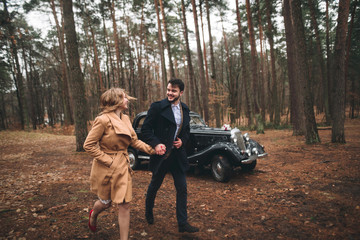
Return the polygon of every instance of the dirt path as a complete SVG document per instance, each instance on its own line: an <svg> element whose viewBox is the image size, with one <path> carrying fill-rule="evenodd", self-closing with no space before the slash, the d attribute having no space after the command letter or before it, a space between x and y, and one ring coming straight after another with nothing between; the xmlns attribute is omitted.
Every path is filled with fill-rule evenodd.
<svg viewBox="0 0 360 240"><path fill-rule="evenodd" d="M154 211L156 225L150 226L144 222L144 203L146 189L151 177L145 165L142 170L137 170L134 179L134 199L131 212L131 239L360 239L360 119L348 121L345 129L347 145L330 144L331 130L320 130L321 144L306 146L301 137L293 137L290 130L268 130L265 135L250 135L265 146L269 155L267 159L259 160L256 169L249 174L238 170L229 183L219 183L214 181L208 171L197 177L191 170L188 175L188 207L189 221L200 228L200 232L195 234L178 234L175 213L175 191L171 176L167 176L158 194ZM0 176L1 182L0 197L1 201L0 214L0 239L118 239L116 208L111 208L101 215L98 222L99 230L95 235L87 230L88 212L96 197L90 192L88 179L92 159L85 153L75 153L75 137L40 133L17 131L2 131L0 135Z"/></svg>

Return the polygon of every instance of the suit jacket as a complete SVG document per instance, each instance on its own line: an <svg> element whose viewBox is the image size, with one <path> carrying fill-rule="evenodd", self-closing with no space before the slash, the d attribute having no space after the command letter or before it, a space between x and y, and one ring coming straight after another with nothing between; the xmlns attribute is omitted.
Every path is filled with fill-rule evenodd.
<svg viewBox="0 0 360 240"><path fill-rule="evenodd" d="M170 103L167 98L160 101L152 103L146 117L141 130L144 141L154 148L157 145L161 143L165 144L167 152L172 150L172 156L176 157L182 172L188 170L189 166L185 147L190 135L190 118L189 113L190 111L186 104L181 102L181 105L183 112L182 126L178 135L178 136L182 141L182 145L179 149L173 148L174 137L176 130L176 124L173 112ZM150 156L149 169L154 173L156 173L167 154L163 155L154 155Z"/></svg>

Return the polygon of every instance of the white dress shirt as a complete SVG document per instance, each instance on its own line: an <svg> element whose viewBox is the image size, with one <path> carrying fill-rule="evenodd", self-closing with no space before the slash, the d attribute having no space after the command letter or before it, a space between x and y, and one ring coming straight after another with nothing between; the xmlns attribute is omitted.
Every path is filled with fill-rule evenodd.
<svg viewBox="0 0 360 240"><path fill-rule="evenodd" d="M172 104L171 105L175 120L177 126L174 138L174 141L176 137L181 124L181 117L180 102L176 105Z"/></svg>

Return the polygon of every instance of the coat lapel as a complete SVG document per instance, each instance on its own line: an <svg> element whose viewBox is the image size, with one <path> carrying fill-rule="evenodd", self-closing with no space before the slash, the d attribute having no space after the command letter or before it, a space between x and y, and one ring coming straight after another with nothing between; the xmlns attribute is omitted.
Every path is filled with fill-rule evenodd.
<svg viewBox="0 0 360 240"><path fill-rule="evenodd" d="M120 134L127 135L131 137L131 132L129 128L125 122L116 115L117 114L113 112L105 114L109 117L109 118L114 128L116 134ZM122 118L122 114L121 112L121 116Z"/></svg>
<svg viewBox="0 0 360 240"><path fill-rule="evenodd" d="M161 101L161 106L162 110L161 114L164 118L168 119L168 120L176 125L176 123L173 112L172 113L171 103L166 99L165 99Z"/></svg>

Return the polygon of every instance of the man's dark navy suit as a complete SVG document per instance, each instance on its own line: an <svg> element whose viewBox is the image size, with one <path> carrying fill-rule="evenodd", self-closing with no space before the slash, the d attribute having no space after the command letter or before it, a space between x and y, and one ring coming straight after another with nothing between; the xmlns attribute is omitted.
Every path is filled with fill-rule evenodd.
<svg viewBox="0 0 360 240"><path fill-rule="evenodd" d="M182 111L182 125L178 137L182 140L182 145L179 149L173 148L173 143L177 126L175 120L171 105L167 98L160 101L152 103L146 117L141 130L144 141L154 148L159 144L165 144L166 148L166 152L171 151L171 154L165 159L168 154L161 155L152 155L150 158L149 168L153 174L147 193L146 200L146 211L150 211L152 212L157 191L160 187L167 172L172 174L177 194L176 203L176 213L179 226L187 223L187 193L186 174L185 174L189 167L185 147L190 135L190 123L189 108L183 103L181 103Z"/></svg>

